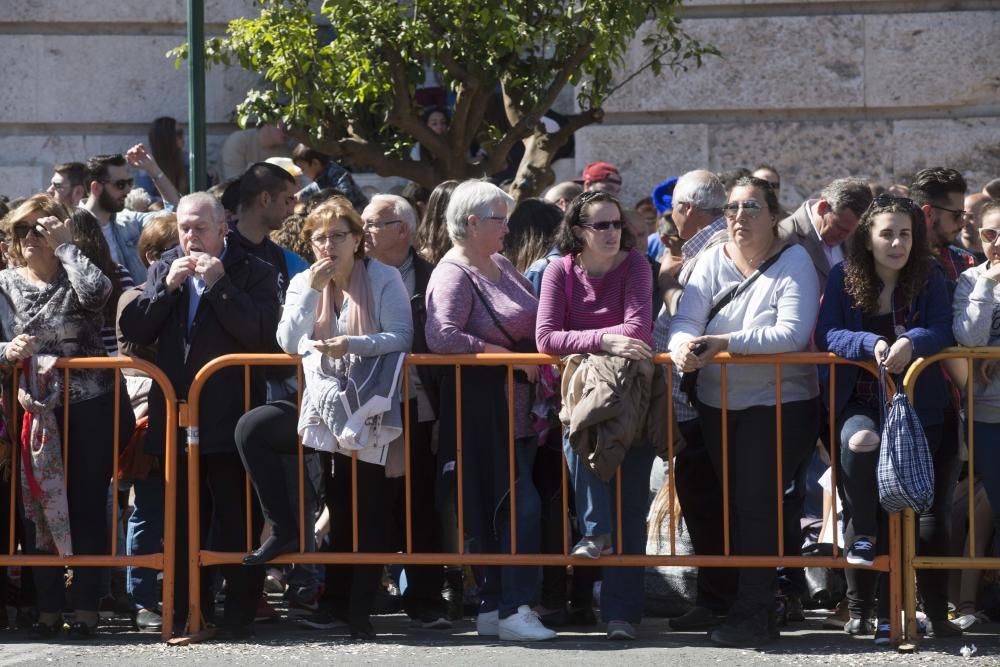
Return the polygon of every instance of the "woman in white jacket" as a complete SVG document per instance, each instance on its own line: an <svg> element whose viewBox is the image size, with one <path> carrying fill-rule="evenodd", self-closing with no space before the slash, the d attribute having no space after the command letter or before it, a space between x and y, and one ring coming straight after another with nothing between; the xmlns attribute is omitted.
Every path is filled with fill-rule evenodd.
<svg viewBox="0 0 1000 667"><path fill-rule="evenodd" d="M957 283L953 301L953 332L959 344L972 347L1000 346L1000 228L1000 201L992 200L985 203L981 215L982 225L979 233L987 261L962 273ZM993 509L996 542L1000 546L1000 376L995 362L980 362L976 369L973 391L973 435L974 469L982 481Z"/></svg>
<svg viewBox="0 0 1000 667"><path fill-rule="evenodd" d="M413 329L408 293L398 270L365 257L362 220L346 199L335 196L310 213L301 229L319 260L291 281L277 335L279 345L290 354L321 354L325 356L318 368L332 371L333 361L349 355L368 357L410 351ZM248 565L259 565L282 553L297 551L299 538L298 520L289 496L280 456L297 453L298 410L293 402L279 401L249 412L237 423L236 443L272 530L269 539L243 561ZM375 634L368 615L380 582L382 567L378 565L342 566L343 572L326 576L327 598L333 600L331 612L347 621L353 638L371 638ZM359 551L385 551L383 538L387 512L386 467L359 459L357 473ZM326 499L331 513L331 550L352 550L352 463L349 457L339 453L332 456L333 476L327 479ZM307 391L303 412L310 409Z"/></svg>

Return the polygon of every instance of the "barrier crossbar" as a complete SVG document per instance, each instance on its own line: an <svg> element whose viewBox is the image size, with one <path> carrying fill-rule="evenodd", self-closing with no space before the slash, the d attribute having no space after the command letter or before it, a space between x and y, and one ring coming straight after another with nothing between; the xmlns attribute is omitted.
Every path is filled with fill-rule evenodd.
<svg viewBox="0 0 1000 667"><path fill-rule="evenodd" d="M171 637L173 630L173 595L176 518L177 403L175 393L169 379L158 367L142 359L121 356L117 357L59 358L54 366L62 371L62 439L64 479L67 483L69 452L78 440L85 440L86 434L69 432L69 391L72 371L86 369L106 369L114 371L114 400L113 475L108 481L112 497L109 555L75 555L69 556L17 553L15 528L17 519L15 514L21 462L20 451L21 424L19 417L22 412L17 400L20 372L16 365L10 375L9 393L5 407L12 444L11 455L7 468L10 474L8 490L8 528L6 553L0 553L0 566L43 567L118 567L131 566L163 570L162 626L161 635L165 642ZM162 464L164 483L164 524L163 547L159 553L129 556L118 553L118 506L117 487L119 468L119 414L122 400L130 400L121 390L122 369L132 369L143 372L159 385L164 394L166 421L165 455Z"/></svg>
<svg viewBox="0 0 1000 667"><path fill-rule="evenodd" d="M298 458L300 544L298 553L283 554L271 562L287 564L554 565L590 565L570 556L569 496L565 453L562 468L562 554L521 554L517 550L514 442L514 366L561 365L559 356L508 353L455 355L407 354L402 380L404 437L405 507L405 550L401 552L360 552L358 545L357 453L352 454L352 550L348 552L305 552L304 539L312 530L305 530L303 445L299 439ZM722 365L724 553L686 556L633 554L622 555L622 531L618 531L616 552L591 564L605 566L794 567L851 568L834 542L832 556L785 556L782 520L781 427L780 386L782 365L816 365L833 367L844 364L857 366L878 377L873 363L846 360L829 353L804 352L775 355L734 356L722 353L711 361ZM729 535L730 519L726 419L726 366L764 364L775 365L778 432L777 444L778 483L775 491L778 519L778 549L776 555L733 555ZM470 366L506 366L511 553L470 553L465 549L464 528L462 413L462 368ZM453 367L456 390L456 473L457 553L414 552L412 528L413 504L411 481L410 374L416 366ZM219 370L234 366L244 367L245 382L249 382L250 366L298 366L300 409L302 386L301 358L279 354L246 354L222 356L205 365L196 375L188 393L188 402L181 405L181 426L187 426L189 485L189 630L193 635L201 629L200 578L194 574L199 567L240 563L247 552L220 552L201 549L200 541L198 432L201 416L198 404L206 381ZM898 643L902 636L902 608L900 516L890 515L890 554L877 557L871 569L890 574L892 640ZM667 455L671 461L675 452L673 400L668 398ZM621 473L618 469L614 511L620 527L622 518ZM676 529L671 496L669 522L671 553L675 552ZM834 413L835 373L829 373L830 413ZM832 462L837 460L834 423L829 424ZM833 523L833 535L839 534L835 505L827 518ZM656 363L670 365L669 354L656 354ZM674 485L674 470L670 465L668 483ZM672 374L667 371L668 394L672 388ZM832 486L836 489L836 468L834 464ZM253 548L249 530L247 551Z"/></svg>

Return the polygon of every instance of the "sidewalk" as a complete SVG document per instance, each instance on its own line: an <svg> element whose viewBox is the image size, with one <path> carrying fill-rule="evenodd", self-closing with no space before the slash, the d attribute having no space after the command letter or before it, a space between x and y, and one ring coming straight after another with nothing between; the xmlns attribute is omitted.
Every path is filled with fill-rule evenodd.
<svg viewBox="0 0 1000 667"><path fill-rule="evenodd" d="M204 665L315 664L335 660L338 664L437 665L514 665L518 667L584 664L670 665L704 667L755 665L918 665L945 667L952 665L1000 665L1000 624L976 625L964 638L924 641L915 655L904 655L875 646L871 638L853 638L841 632L821 630L822 613L809 612L805 623L791 625L791 630L783 630L781 639L759 650L717 648L709 643L704 633L675 633L668 630L666 619L647 618L641 626L638 642L607 642L602 632L565 631L553 642L522 644L482 640L476 635L473 621L458 622L452 631L410 630L408 619L402 615L372 617L379 638L371 642L354 642L345 632L307 630L288 620L256 625L256 637L243 643L213 642L187 647L167 647L152 633L136 633L121 626L102 629L102 634L92 643L62 641L54 644L28 643L25 633L8 631L0 633L0 666L69 664L103 666L118 663L137 667L158 664L199 664ZM979 649L970 661L959 654L962 646L973 644Z"/></svg>

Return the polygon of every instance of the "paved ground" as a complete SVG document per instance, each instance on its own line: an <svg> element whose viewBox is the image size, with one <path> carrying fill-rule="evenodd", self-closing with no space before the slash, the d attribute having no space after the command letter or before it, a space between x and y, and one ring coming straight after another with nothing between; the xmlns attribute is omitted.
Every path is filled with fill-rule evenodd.
<svg viewBox="0 0 1000 667"><path fill-rule="evenodd" d="M481 641L471 621L460 622L449 632L411 630L404 615L380 616L372 620L380 636L372 642L353 642L344 633L306 630L288 621L256 625L256 638L242 643L214 642L180 648L163 645L154 634L132 632L121 625L104 628L99 638L87 644L62 641L51 644L30 643L22 632L0 632L0 667L11 665L107 665L120 662L130 667L157 664L249 665L270 664L318 664L335 660L338 664L441 665L528 665L577 664L610 661L630 665L734 666L745 665L925 665L929 667L1000 665L1000 625L977 625L961 640L925 640L913 656L875 647L871 638L852 638L842 633L820 629L821 613L810 613L806 623L793 625L780 640L761 650L722 649L711 646L703 633L670 633L664 619L646 619L637 642L609 643L602 634L567 630L555 641L537 644L518 644ZM969 660L960 656L961 647L975 643L979 651Z"/></svg>

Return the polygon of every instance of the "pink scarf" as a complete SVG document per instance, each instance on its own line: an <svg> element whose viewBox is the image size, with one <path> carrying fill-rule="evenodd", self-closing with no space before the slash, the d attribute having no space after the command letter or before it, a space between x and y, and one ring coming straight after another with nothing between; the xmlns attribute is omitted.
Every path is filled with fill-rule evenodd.
<svg viewBox="0 0 1000 667"><path fill-rule="evenodd" d="M363 260L356 259L351 274L348 287L344 290L355 307L349 308L346 330L347 335L368 335L377 331L371 315L374 308L366 266ZM337 318L335 303L335 284L332 280L323 289L317 308L317 315L313 331L313 339L321 341L329 339L338 328L334 324Z"/></svg>

